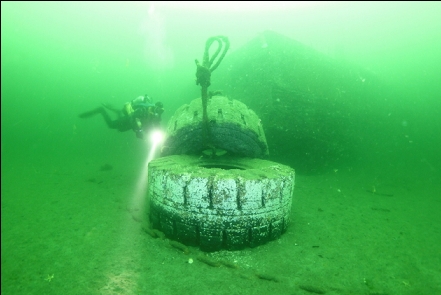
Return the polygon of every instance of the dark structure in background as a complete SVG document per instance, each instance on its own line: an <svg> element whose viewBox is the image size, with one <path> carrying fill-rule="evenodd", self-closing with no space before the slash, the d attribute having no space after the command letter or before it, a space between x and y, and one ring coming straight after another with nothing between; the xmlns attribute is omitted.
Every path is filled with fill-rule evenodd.
<svg viewBox="0 0 441 295"><path fill-rule="evenodd" d="M300 172L318 172L335 168L334 166L359 157L357 150L369 139L360 131L369 128L378 129L372 123L379 120L388 111L376 112L385 94L378 80L368 71L340 60L335 60L296 41L273 32L266 32L225 58L224 63L214 75L213 89L219 89L228 97L242 101L258 114L262 121L269 147L269 159L293 166Z"/></svg>

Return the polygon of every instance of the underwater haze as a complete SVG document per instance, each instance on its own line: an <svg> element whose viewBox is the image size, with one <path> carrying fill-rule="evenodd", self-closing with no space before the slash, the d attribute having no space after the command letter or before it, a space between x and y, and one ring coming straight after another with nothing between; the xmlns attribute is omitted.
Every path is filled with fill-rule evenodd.
<svg viewBox="0 0 441 295"><path fill-rule="evenodd" d="M441 294L441 82L441 2L317 2L313 1L273 2L29 2L1 1L1 294L277 294ZM145 94L164 104L163 128L178 108L201 96L201 89L196 84L196 59L202 60L206 39L220 35L228 37L231 46L218 68L212 74L210 91L221 90L223 95L243 102L261 118L269 149L268 159L290 166L297 171L290 226L281 238L264 245L239 251L222 251L206 254L191 246L187 254L171 246L167 239L154 239L142 229L149 221L145 190L147 157L153 155L149 141L137 139L132 130L121 132L107 127L102 117L78 118L80 114L106 104L121 110L126 102ZM233 263L235 268L215 267L195 259L201 255Z"/></svg>

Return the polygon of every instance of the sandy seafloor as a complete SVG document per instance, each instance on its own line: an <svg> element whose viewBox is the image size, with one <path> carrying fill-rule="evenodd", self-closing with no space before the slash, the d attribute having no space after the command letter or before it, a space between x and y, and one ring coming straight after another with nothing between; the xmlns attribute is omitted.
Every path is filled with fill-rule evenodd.
<svg viewBox="0 0 441 295"><path fill-rule="evenodd" d="M359 169L342 169L314 176L297 174L290 228L280 239L258 247L233 252L223 251L210 254L213 259L222 259L236 263L239 268L213 267L196 260L201 251L191 247L190 255L170 246L168 240L154 239L141 229L147 218L146 213L132 202L141 162L127 156L110 160L104 156L86 160L79 158L74 159L35 157L10 157L2 155L1 200L1 295L19 294L244 294L351 294L441 294L441 179L437 177L419 177L401 170L401 176L386 172L373 173ZM108 162L114 169L101 172L100 167ZM260 279L255 274L262 274L278 281Z"/></svg>

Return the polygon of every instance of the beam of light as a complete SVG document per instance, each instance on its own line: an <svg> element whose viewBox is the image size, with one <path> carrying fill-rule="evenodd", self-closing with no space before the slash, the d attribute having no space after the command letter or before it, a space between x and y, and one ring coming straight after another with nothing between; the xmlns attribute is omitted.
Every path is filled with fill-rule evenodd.
<svg viewBox="0 0 441 295"><path fill-rule="evenodd" d="M132 199L131 206L136 208L143 209L145 204L144 203L146 198L148 177L148 166L149 162L153 160L157 154L158 150L164 139L164 133L159 130L153 130L150 135L150 140L146 143L150 146L148 155L141 169L137 183L134 195Z"/></svg>
<svg viewBox="0 0 441 295"><path fill-rule="evenodd" d="M158 130L154 130L151 134L150 136L150 140L152 145L150 150L148 158L148 162L150 162L154 157L160 144L162 143L164 139L164 135L162 131Z"/></svg>
<svg viewBox="0 0 441 295"><path fill-rule="evenodd" d="M144 61L152 68L158 70L168 69L173 67L175 63L174 58L174 52L167 42L168 37L168 33L166 29L167 25L166 20L156 6L154 2L145 5L148 5L143 18L139 29L141 34L145 40L144 51Z"/></svg>
<svg viewBox="0 0 441 295"><path fill-rule="evenodd" d="M167 1L165 2L155 2L158 6L175 8L180 10L201 11L241 12L248 12L252 11L255 12L264 11L266 12L281 11L289 9L298 9L300 8L317 6L327 4L320 1Z"/></svg>
<svg viewBox="0 0 441 295"><path fill-rule="evenodd" d="M119 244L116 247L116 251L111 260L117 265L126 265L128 261L144 261L145 257L140 257L141 251L136 251L133 247L133 241L136 240L139 234L139 227L134 225L134 220L144 224L148 223L148 218L146 202L147 198L148 170L148 164L155 158L164 138L164 134L158 130L151 133L150 139L145 142L148 152L142 166L133 194L130 198L127 209L130 214L125 222L121 224ZM129 269L119 267L115 270L113 267L108 269L106 273L107 281L107 285L99 290L109 295L107 287L110 286L121 289L118 294L133 294L138 290L139 274Z"/></svg>

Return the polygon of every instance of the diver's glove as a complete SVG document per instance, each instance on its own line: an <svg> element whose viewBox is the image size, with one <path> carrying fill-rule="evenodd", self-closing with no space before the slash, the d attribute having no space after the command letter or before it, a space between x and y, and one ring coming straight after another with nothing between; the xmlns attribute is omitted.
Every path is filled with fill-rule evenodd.
<svg viewBox="0 0 441 295"><path fill-rule="evenodd" d="M137 138L142 139L143 139L144 133L142 132L144 131L140 129L135 131L136 135Z"/></svg>

